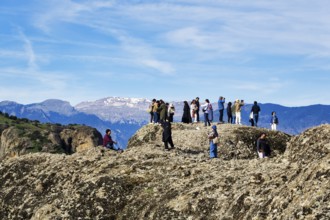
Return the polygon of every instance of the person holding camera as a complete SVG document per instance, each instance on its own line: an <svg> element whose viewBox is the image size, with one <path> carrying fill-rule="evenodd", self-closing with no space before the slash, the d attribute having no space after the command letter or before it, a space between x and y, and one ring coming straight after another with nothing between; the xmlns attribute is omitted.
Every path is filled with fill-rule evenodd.
<svg viewBox="0 0 330 220"><path fill-rule="evenodd" d="M219 116L219 121L220 123L224 123L223 118L224 108L225 98L221 96L220 97L218 101L218 107L220 115Z"/></svg>
<svg viewBox="0 0 330 220"><path fill-rule="evenodd" d="M237 99L235 103L235 112L236 116L235 123L241 125L241 109L243 105L244 107L244 100L239 100Z"/></svg>

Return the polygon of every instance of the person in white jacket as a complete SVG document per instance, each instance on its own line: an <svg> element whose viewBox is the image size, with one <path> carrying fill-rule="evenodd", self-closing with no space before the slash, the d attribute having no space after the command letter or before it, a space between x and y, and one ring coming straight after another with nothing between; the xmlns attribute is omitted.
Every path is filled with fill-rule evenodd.
<svg viewBox="0 0 330 220"><path fill-rule="evenodd" d="M196 100L192 100L190 107L190 111L193 124L194 123L198 122L197 121L197 115L196 113L197 109Z"/></svg>
<svg viewBox="0 0 330 220"><path fill-rule="evenodd" d="M209 111L211 111L210 108L210 103L209 99L206 99L204 104L202 105L201 106L202 110L204 113L204 126L211 126L211 124L209 118Z"/></svg>

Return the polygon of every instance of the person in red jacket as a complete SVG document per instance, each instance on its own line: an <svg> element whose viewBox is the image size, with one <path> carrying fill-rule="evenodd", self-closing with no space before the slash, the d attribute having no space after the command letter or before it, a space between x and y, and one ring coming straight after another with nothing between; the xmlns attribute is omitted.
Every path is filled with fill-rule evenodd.
<svg viewBox="0 0 330 220"><path fill-rule="evenodd" d="M123 150L119 148L114 146L114 144L117 144L117 142L112 140L111 134L111 130L110 129L106 129L106 134L104 135L103 142L103 146L106 148L111 149L113 150L122 152Z"/></svg>

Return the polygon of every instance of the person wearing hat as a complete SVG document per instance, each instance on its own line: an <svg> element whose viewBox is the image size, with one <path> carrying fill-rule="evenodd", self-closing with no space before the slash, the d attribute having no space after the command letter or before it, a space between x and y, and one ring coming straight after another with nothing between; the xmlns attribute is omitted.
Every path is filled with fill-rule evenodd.
<svg viewBox="0 0 330 220"><path fill-rule="evenodd" d="M218 134L216 125L211 126L212 130L210 134L209 133L208 137L210 144L210 159L219 157L217 155L218 136Z"/></svg>

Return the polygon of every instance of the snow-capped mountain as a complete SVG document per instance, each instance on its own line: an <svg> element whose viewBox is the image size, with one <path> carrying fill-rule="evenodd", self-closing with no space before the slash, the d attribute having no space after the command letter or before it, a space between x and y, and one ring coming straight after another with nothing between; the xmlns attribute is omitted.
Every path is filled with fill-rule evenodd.
<svg viewBox="0 0 330 220"><path fill-rule="evenodd" d="M142 98L131 98L111 97L106 98L94 101L88 101L80 103L74 107L79 111L89 114L95 114L100 118L104 120L112 122L127 123L136 123L143 124L148 122L149 118L149 114L147 110L152 101L148 99ZM176 106L177 112L176 116L182 115L183 103L181 102L174 102L173 104Z"/></svg>
<svg viewBox="0 0 330 220"><path fill-rule="evenodd" d="M143 123L145 118L145 114L148 107L151 101L146 99L111 97L100 99L101 100L82 102L75 106L78 111L83 112L89 114L94 114L105 121L127 123Z"/></svg>

